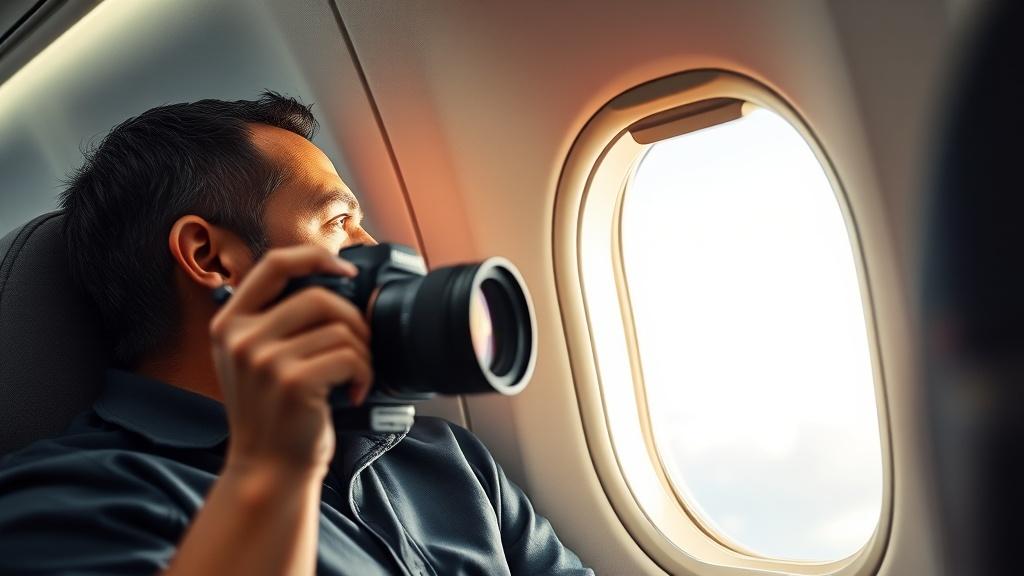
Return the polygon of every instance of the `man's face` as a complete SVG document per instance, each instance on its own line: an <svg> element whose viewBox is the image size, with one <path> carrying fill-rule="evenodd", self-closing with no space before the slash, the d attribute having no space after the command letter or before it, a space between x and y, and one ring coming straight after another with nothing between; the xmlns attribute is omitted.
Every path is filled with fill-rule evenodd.
<svg viewBox="0 0 1024 576"><path fill-rule="evenodd" d="M342 180L332 162L321 150L304 138L290 131L262 124L251 125L254 145L271 161L276 163L285 173L285 182L271 194L265 207L264 222L269 248L301 244L313 244L321 246L335 253L343 247L359 243L376 244L374 240L361 226L363 214L355 196Z"/></svg>

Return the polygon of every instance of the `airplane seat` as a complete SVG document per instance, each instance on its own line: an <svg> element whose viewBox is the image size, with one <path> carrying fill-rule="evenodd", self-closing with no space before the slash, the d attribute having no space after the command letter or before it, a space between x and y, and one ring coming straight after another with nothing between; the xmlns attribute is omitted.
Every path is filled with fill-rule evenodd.
<svg viewBox="0 0 1024 576"><path fill-rule="evenodd" d="M62 431L76 414L88 409L97 394L109 356L109 347L102 336L100 316L88 298L71 281L63 232L63 212L55 211L38 216L0 239L0 457L41 438L55 435Z"/></svg>

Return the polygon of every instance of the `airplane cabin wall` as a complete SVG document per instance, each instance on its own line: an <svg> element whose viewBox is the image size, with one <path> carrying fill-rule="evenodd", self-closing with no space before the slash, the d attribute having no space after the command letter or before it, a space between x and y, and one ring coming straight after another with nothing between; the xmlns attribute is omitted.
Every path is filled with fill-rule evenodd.
<svg viewBox="0 0 1024 576"><path fill-rule="evenodd" d="M722 68L748 75L776 91L799 111L830 157L856 215L872 289L889 405L894 476L892 533L880 574L935 573L938 559L928 504L929 484L909 328L912 304L905 295L914 270L907 256L914 237L915 192L946 30L946 8L941 2L757 2L741 1L537 3L532 5L449 1L424 3L390 2L338 4L398 162L432 264L461 261L500 253L521 266L537 305L541 351L532 385L518 398L468 398L469 421L557 528L562 538L601 571L614 574L656 571L618 524L589 462L575 399L555 290L552 241L554 194L569 148L591 115L620 92L653 79L693 68Z"/></svg>

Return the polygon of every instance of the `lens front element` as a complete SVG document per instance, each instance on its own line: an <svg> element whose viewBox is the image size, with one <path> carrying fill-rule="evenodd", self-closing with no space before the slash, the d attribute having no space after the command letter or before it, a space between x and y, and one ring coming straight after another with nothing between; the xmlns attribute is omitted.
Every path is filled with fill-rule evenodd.
<svg viewBox="0 0 1024 576"><path fill-rule="evenodd" d="M478 360L483 367L493 370L494 353L495 349L494 332L490 310L487 299L482 291L476 291L470 299L470 330L474 351Z"/></svg>

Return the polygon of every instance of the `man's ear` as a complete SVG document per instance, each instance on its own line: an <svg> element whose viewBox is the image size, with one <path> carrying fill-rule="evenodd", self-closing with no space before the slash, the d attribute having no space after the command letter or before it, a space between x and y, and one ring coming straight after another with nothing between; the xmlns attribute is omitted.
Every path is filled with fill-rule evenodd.
<svg viewBox="0 0 1024 576"><path fill-rule="evenodd" d="M237 285L253 264L251 252L246 244L235 234L221 227L214 225L197 215L184 215L174 223L168 236L169 248L178 266L188 279L210 289L226 284Z"/></svg>

